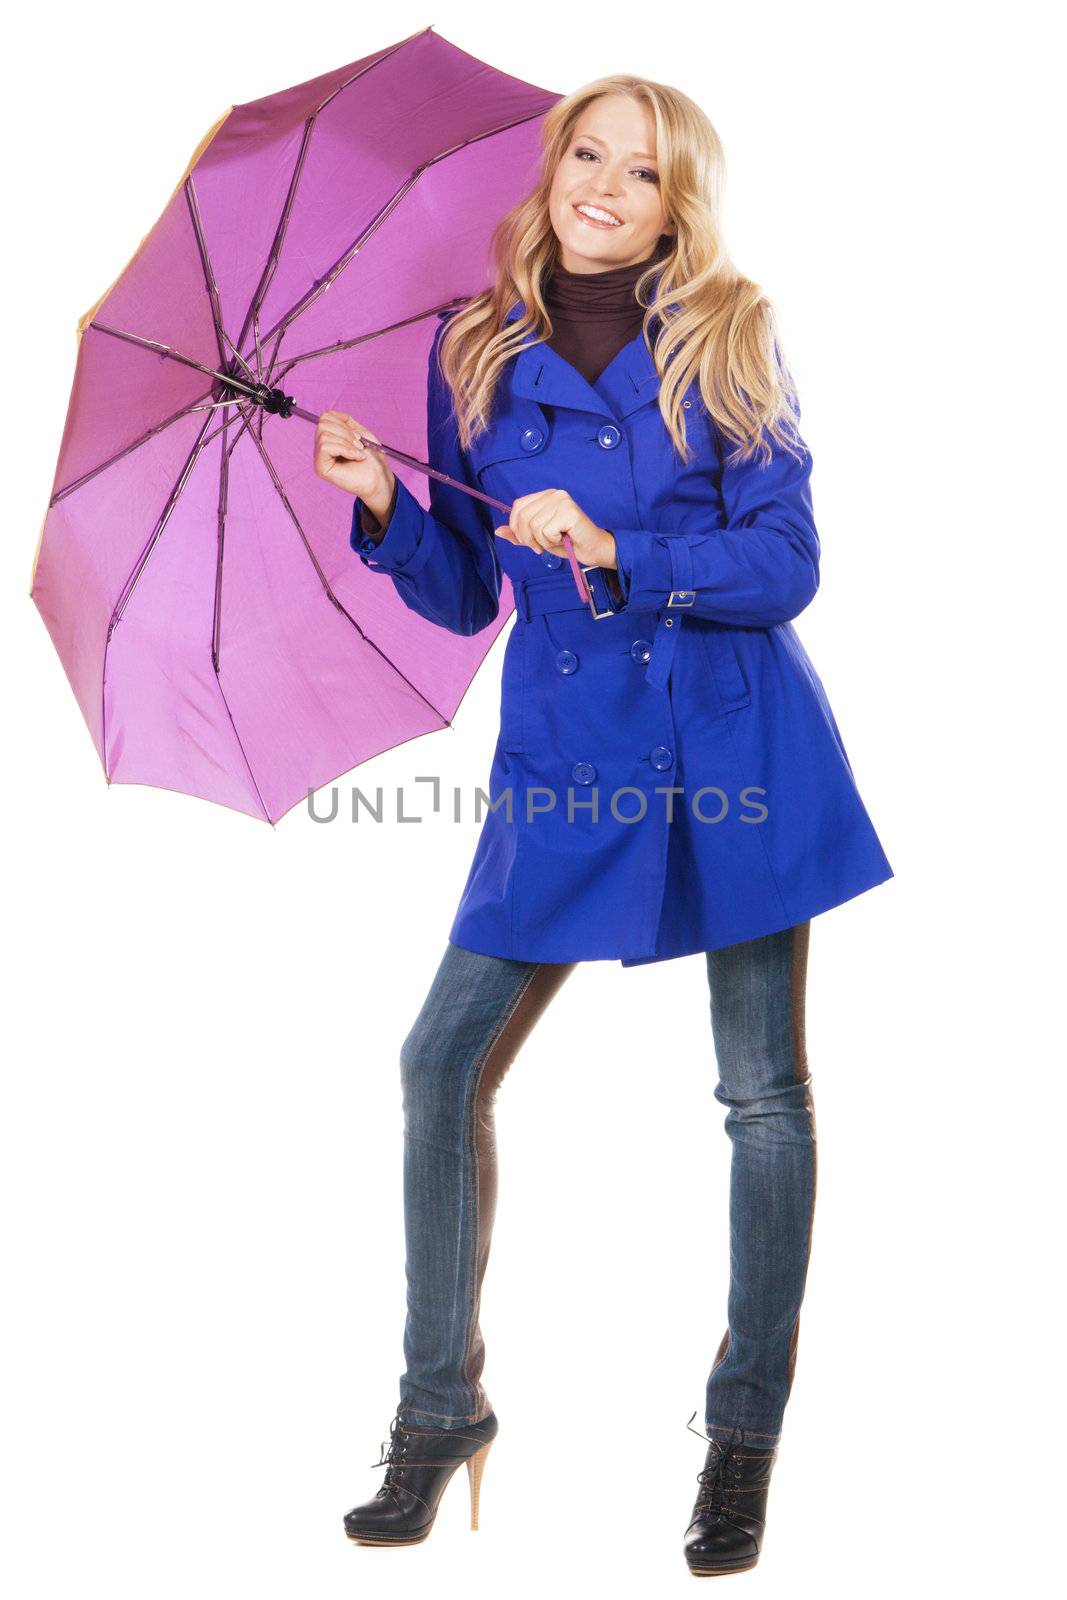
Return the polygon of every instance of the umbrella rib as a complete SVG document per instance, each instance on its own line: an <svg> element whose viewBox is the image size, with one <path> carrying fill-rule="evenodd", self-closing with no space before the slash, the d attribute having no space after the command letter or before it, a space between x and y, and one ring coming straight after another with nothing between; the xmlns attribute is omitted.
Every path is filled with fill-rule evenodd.
<svg viewBox="0 0 1067 1600"><path fill-rule="evenodd" d="M219 491L217 519L217 549L211 657L218 690L246 770L266 820L274 826L235 721L221 677L219 659L221 635L221 602L224 542L228 501L229 462L233 447L227 450L224 436L220 457ZM223 423L220 431L224 434L231 418L227 418ZM247 422L246 417L236 435L239 439Z"/></svg>
<svg viewBox="0 0 1067 1600"><path fill-rule="evenodd" d="M431 24L394 45L342 83L336 86L305 120L303 135L268 256L259 282L250 302L242 324L238 345L244 344L251 322L255 329L257 362L262 370L258 321L259 312L279 262L310 140L317 117L334 98L416 38L432 30Z"/></svg>
<svg viewBox="0 0 1067 1600"><path fill-rule="evenodd" d="M316 112L306 119L301 142L276 229L260 279L246 312L238 339L238 346L244 346L250 324L254 327L257 362L261 361L261 340L258 324L259 312L279 263L281 252L295 200L299 179L305 163L316 116Z"/></svg>
<svg viewBox="0 0 1067 1600"><path fill-rule="evenodd" d="M240 353L223 329L222 330L223 337L230 348L234 357L241 365L251 380L258 382L260 377L260 371L251 366Z"/></svg>
<svg viewBox="0 0 1067 1600"><path fill-rule="evenodd" d="M279 335L275 342L275 346L270 359L265 376L264 381L268 386L271 383L275 364L278 358L283 335ZM257 342L258 340L258 324L257 326ZM262 359L261 351L258 359Z"/></svg>
<svg viewBox="0 0 1067 1600"><path fill-rule="evenodd" d="M184 191L199 254L215 331L220 366L224 366L228 360L225 346L227 342L224 330L218 286L206 241L196 191L190 174L184 185Z"/></svg>
<svg viewBox="0 0 1067 1600"><path fill-rule="evenodd" d="M280 384L298 363L335 354L402 329L420 321L467 303L469 296L455 296L450 300L367 333L338 341L331 345L286 358L279 368L274 381Z"/></svg>
<svg viewBox="0 0 1067 1600"><path fill-rule="evenodd" d="M108 629L108 641L121 618L150 555L167 524L194 465L204 447L204 437L210 418L206 417L200 431L172 488L156 525L128 577L113 610Z"/></svg>
<svg viewBox="0 0 1067 1600"><path fill-rule="evenodd" d="M112 635L125 610L153 548L164 530L176 503L203 448L203 439L210 420L209 416L204 419L199 433L173 486L155 527L129 575L113 608L106 633L101 675L101 738L106 779L111 782L108 758L106 697L104 691L107 675L107 658Z"/></svg>
<svg viewBox="0 0 1067 1600"><path fill-rule="evenodd" d="M218 679L221 636L221 606L224 548L228 502L229 468L230 456L225 435L231 419L228 415L216 433L224 434L220 451L219 488L217 510L217 536L216 565L213 606L213 622L211 652L214 671ZM242 413L242 421L238 434L242 432L247 422Z"/></svg>
<svg viewBox="0 0 1067 1600"><path fill-rule="evenodd" d="M365 242L387 218L418 180L423 169L419 168L408 176L398 190L387 200L361 234L323 277L312 284L302 297L289 308L263 338L264 342L276 336L281 337L296 319L327 290L363 246Z"/></svg>
<svg viewBox="0 0 1067 1600"><path fill-rule="evenodd" d="M312 285L301 298L290 307L263 338L264 342L287 329L317 299L326 291L419 179L425 171L471 144L479 142L544 115L545 107L540 111L505 122L465 139L427 159L409 175L352 244L322 278ZM273 271L277 264L275 254L279 241L277 237L266 270ZM318 116L315 112L309 122Z"/></svg>
<svg viewBox="0 0 1067 1600"><path fill-rule="evenodd" d="M250 419L243 408L235 401L231 400L221 403L226 406L236 405L243 419L241 426L230 445L226 449L226 454L231 455L246 428L251 426ZM205 438L205 446L210 443L221 433L225 432L231 419L224 419L221 425Z"/></svg>
<svg viewBox="0 0 1067 1600"><path fill-rule="evenodd" d="M326 596L334 606L352 625L361 637L412 690L440 720L443 727L452 726L451 722L401 670L391 658L371 639L334 593L303 530L299 519L285 492L276 470L262 442L256 435L254 429L249 429L250 433L260 453L277 492L296 529L321 583Z"/></svg>
<svg viewBox="0 0 1067 1600"><path fill-rule="evenodd" d="M208 396L202 396L150 428L137 439L124 447L109 458L53 494L49 502L49 510L60 500L67 496L115 463L141 446L154 436L185 416L192 414L200 408L200 403Z"/></svg>
<svg viewBox="0 0 1067 1600"><path fill-rule="evenodd" d="M166 357L177 361L215 379L225 382L230 375L205 365L194 358L186 355L162 341L152 339L94 321L88 325L94 330L131 342L144 348L153 350Z"/></svg>

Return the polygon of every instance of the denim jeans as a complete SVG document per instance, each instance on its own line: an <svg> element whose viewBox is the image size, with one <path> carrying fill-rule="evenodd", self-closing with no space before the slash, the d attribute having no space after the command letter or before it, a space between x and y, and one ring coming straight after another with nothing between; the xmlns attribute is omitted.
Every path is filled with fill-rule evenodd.
<svg viewBox="0 0 1067 1600"><path fill-rule="evenodd" d="M402 1046L407 1308L399 1410L413 1423L447 1429L480 1420L492 1410L482 1379L485 1349L479 1323L481 1295L492 1235L497 1188L494 1103L501 1080L548 1004L576 965L525 962L478 954L448 943L424 1003ZM816 1138L804 1019L809 921L783 931L705 953L716 1069L715 1098L728 1109L723 1123L730 1140L730 1276L726 1329L715 1353L706 1389L705 1426L710 1436L727 1436L739 1424L756 1449L777 1445L795 1368L799 1319L809 1260L816 1182Z"/></svg>

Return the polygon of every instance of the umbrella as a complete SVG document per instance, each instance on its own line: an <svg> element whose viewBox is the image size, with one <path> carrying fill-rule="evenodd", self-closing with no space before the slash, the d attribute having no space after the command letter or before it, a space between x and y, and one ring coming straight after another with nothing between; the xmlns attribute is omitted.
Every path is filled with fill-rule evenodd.
<svg viewBox="0 0 1067 1600"><path fill-rule="evenodd" d="M161 215L113 286L79 322L76 368L50 501L36 552L30 590L61 660L110 783L139 783L197 796L273 823L315 789L389 748L449 725L464 695L514 606L508 589L492 626L467 638L436 627L406 607L392 585L354 559L347 539L352 503L313 472L310 423L328 409L368 419L406 484L425 503L426 462L426 369L437 313L485 287L491 229L536 178L541 120L559 96L496 70L440 37L430 27L352 64L266 98L229 108L203 139Z"/></svg>

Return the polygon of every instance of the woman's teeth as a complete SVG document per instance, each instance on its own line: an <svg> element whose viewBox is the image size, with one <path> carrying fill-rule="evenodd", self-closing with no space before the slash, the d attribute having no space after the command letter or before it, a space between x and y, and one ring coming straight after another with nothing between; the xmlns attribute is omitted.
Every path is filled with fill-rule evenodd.
<svg viewBox="0 0 1067 1600"><path fill-rule="evenodd" d="M601 211L597 208L591 207L575 206L576 211L579 216L597 226L616 227L621 224L609 214Z"/></svg>

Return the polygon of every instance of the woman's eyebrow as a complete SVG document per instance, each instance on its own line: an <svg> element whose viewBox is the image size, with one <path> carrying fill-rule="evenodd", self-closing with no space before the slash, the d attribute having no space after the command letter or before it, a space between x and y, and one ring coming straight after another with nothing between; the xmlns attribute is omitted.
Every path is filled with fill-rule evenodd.
<svg viewBox="0 0 1067 1600"><path fill-rule="evenodd" d="M594 142L604 147L604 142L596 136L582 133L577 133L575 137L589 140L590 142ZM638 158L650 160L658 159L646 152L636 152L631 152L631 158Z"/></svg>

